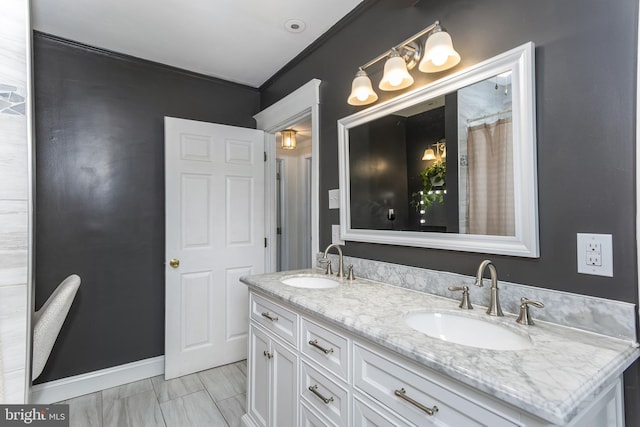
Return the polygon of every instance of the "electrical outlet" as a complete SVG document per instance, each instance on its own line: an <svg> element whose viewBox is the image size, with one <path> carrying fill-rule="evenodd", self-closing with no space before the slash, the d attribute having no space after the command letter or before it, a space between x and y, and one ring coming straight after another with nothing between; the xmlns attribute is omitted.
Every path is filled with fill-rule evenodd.
<svg viewBox="0 0 640 427"><path fill-rule="evenodd" d="M600 253L587 253L587 258L586 262L588 266L592 266L601 267L602 265L602 257Z"/></svg>
<svg viewBox="0 0 640 427"><path fill-rule="evenodd" d="M587 242L586 247L586 249L588 252L601 254L602 247L601 243L597 240L593 239L591 239Z"/></svg>
<svg viewBox="0 0 640 427"><path fill-rule="evenodd" d="M595 234L577 233L577 251L578 273L613 277L613 264L612 241L612 235L608 234Z"/></svg>

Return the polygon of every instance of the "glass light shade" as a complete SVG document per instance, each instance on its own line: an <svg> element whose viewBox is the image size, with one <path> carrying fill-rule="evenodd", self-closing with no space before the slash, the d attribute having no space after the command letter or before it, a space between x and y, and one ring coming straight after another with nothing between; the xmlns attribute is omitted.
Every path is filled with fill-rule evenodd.
<svg viewBox="0 0 640 427"><path fill-rule="evenodd" d="M436 159L435 154L433 149L429 148L424 151L424 156L423 154L422 160L434 160Z"/></svg>
<svg viewBox="0 0 640 427"><path fill-rule="evenodd" d="M371 82L367 74L363 70L359 70L352 83L352 91L348 98L348 104L356 106L366 105L375 102L378 98L377 94L373 90Z"/></svg>
<svg viewBox="0 0 640 427"><path fill-rule="evenodd" d="M291 150L296 148L296 131L292 129L286 129L281 132L281 148L287 150Z"/></svg>
<svg viewBox="0 0 640 427"><path fill-rule="evenodd" d="M412 76L408 72L406 64L404 60L398 53L394 51L385 63L383 77L379 84L380 90L390 91L403 89L413 84L414 80Z"/></svg>
<svg viewBox="0 0 640 427"><path fill-rule="evenodd" d="M442 71L453 67L459 63L461 58L453 47L452 40L449 34L445 31L441 30L429 36L425 44L424 54L423 58L420 62L418 67L421 72L429 73Z"/></svg>

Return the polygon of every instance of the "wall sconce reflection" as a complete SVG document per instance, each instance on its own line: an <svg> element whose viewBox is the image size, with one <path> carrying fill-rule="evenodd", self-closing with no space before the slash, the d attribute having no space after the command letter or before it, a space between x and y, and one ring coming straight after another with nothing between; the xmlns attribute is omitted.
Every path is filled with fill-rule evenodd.
<svg viewBox="0 0 640 427"><path fill-rule="evenodd" d="M436 160L437 163L441 163L446 157L446 140L443 138L430 146L435 148L435 150L432 148L427 148L424 152L422 159L426 161L432 160Z"/></svg>

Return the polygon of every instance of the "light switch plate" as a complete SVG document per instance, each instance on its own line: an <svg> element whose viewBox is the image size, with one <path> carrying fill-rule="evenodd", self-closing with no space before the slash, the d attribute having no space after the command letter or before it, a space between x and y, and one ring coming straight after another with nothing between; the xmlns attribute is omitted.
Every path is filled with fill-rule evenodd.
<svg viewBox="0 0 640 427"><path fill-rule="evenodd" d="M339 209L340 207L340 196L339 189L330 189L332 190L328 190L329 202L329 209Z"/></svg>
<svg viewBox="0 0 640 427"><path fill-rule="evenodd" d="M613 277L613 265L612 238L612 234L597 234L577 233L577 264L579 273L611 277Z"/></svg>
<svg viewBox="0 0 640 427"><path fill-rule="evenodd" d="M346 245L344 241L340 239L340 225L332 224L332 244Z"/></svg>

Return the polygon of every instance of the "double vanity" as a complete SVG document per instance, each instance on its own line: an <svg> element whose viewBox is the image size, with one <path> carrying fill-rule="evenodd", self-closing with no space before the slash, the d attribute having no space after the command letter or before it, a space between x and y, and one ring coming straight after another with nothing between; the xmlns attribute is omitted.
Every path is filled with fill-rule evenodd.
<svg viewBox="0 0 640 427"><path fill-rule="evenodd" d="M361 278L349 279L324 274L324 270L311 269L244 277L240 279L250 287L250 330L248 364L248 408L243 420L247 426L371 426L447 425L452 426L539 426L543 425L624 426L622 372L638 357L639 351L635 342L537 320L536 315L545 309L530 309L536 325L522 325L516 322L517 315L506 313L502 317L486 315L486 308L460 309L461 301ZM488 287L471 289L475 295L491 292Z"/></svg>

